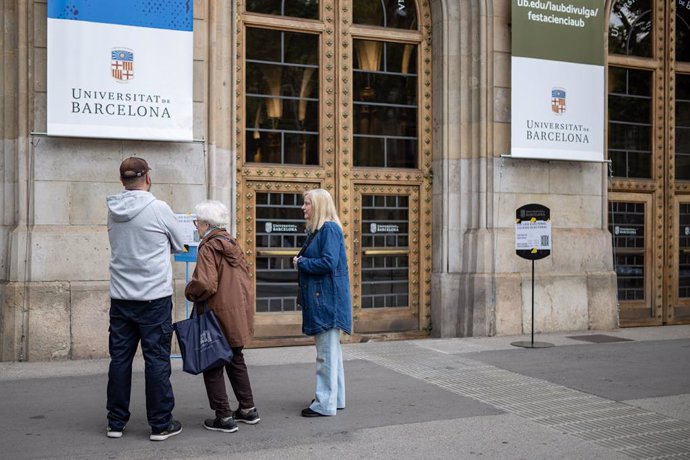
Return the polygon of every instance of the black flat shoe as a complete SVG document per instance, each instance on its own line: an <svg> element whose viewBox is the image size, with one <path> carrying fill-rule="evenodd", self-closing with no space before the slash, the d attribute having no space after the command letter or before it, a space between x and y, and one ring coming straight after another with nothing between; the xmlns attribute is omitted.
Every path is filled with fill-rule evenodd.
<svg viewBox="0 0 690 460"><path fill-rule="evenodd" d="M311 408L306 408L301 411L301 415L304 417L318 417L327 416L324 414L322 414L312 410Z"/></svg>

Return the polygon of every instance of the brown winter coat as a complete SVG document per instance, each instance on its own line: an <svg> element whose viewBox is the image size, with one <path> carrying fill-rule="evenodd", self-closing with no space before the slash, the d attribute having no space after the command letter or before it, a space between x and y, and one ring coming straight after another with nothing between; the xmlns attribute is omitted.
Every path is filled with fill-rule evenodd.
<svg viewBox="0 0 690 460"><path fill-rule="evenodd" d="M223 229L216 229L202 239L199 246L196 265L191 281L186 285L185 296L190 301L202 304L206 300L209 309L214 311L231 346L236 347L248 345L254 333L254 304L253 291L248 268L242 250L235 240Z"/></svg>

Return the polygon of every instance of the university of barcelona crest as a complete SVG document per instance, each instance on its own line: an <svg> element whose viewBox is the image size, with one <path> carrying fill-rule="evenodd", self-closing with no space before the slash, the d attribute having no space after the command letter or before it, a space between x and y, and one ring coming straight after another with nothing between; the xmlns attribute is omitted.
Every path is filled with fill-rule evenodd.
<svg viewBox="0 0 690 460"><path fill-rule="evenodd" d="M554 87L551 92L551 109L555 114L560 115L566 112L566 91L564 88L560 88Z"/></svg>
<svg viewBox="0 0 690 460"><path fill-rule="evenodd" d="M121 82L126 82L134 78L134 54L133 50L122 48L118 48L116 49L112 49L111 56L111 74L114 79Z"/></svg>

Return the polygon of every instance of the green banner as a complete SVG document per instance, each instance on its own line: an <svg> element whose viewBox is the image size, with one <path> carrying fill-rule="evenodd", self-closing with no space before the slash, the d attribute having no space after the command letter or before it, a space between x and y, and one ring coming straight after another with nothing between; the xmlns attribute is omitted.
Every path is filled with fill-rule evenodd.
<svg viewBox="0 0 690 460"><path fill-rule="evenodd" d="M512 56L597 65L604 65L605 61L604 49L605 27L605 0L512 0Z"/></svg>

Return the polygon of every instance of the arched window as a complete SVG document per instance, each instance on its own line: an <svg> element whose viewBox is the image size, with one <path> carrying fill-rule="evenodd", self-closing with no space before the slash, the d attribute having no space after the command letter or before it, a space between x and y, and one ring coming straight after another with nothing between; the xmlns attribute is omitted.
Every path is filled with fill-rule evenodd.
<svg viewBox="0 0 690 460"><path fill-rule="evenodd" d="M615 2L609 20L609 53L629 56L652 57L652 44L653 13L651 8L653 0L638 0L631 2Z"/></svg>
<svg viewBox="0 0 690 460"><path fill-rule="evenodd" d="M309 19L319 19L319 0L247 0L246 5L246 12L259 13L270 15L284 16Z"/></svg>
<svg viewBox="0 0 690 460"><path fill-rule="evenodd" d="M354 0L353 5L353 23L356 24L395 28L412 30L417 28L417 12L415 2L410 0Z"/></svg>

